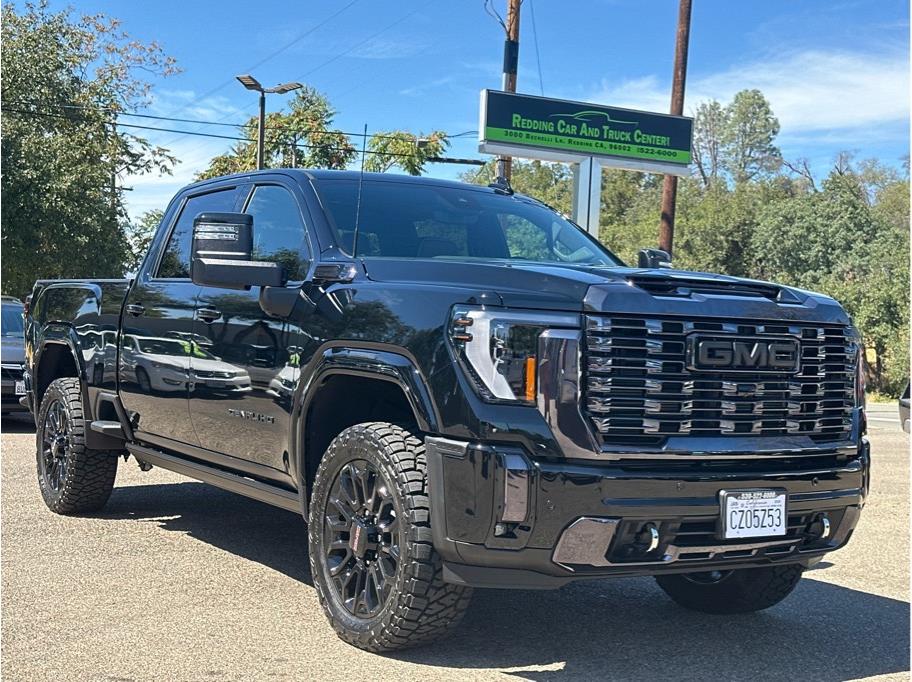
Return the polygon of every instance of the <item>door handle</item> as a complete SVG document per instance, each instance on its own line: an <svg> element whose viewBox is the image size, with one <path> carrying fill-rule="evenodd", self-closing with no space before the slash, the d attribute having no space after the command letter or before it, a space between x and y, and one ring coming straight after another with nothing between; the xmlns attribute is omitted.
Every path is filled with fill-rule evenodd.
<svg viewBox="0 0 912 682"><path fill-rule="evenodd" d="M126 305L126 312L130 315L136 317L140 316L144 313L145 309L143 305L134 303Z"/></svg>
<svg viewBox="0 0 912 682"><path fill-rule="evenodd" d="M218 319L222 316L221 312L210 308L203 308L198 310L196 314L199 319L207 323L211 323Z"/></svg>

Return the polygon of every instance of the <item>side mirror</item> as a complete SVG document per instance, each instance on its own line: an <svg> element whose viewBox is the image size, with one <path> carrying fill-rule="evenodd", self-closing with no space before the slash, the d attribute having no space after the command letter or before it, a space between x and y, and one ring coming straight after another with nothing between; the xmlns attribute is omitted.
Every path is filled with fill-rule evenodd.
<svg viewBox="0 0 912 682"><path fill-rule="evenodd" d="M638 254L638 267L643 268L653 269L660 268L671 268L671 257L669 253L663 250L657 249L641 249Z"/></svg>
<svg viewBox="0 0 912 682"><path fill-rule="evenodd" d="M283 286L285 282L284 268L275 262L251 261L253 248L253 216L241 213L201 213L194 219L191 255L191 280L197 285L241 289L247 289L253 286Z"/></svg>

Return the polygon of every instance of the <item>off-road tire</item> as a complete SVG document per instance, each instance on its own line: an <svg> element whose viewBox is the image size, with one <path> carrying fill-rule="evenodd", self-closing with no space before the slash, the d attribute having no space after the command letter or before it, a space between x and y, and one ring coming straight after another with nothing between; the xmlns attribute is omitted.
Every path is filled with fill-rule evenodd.
<svg viewBox="0 0 912 682"><path fill-rule="evenodd" d="M56 513L66 515L98 511L105 505L113 489L118 463L118 451L88 449L85 436L88 425L85 420L79 380L74 378L60 378L51 383L44 394L38 415L36 434L36 459L39 487L44 501L50 510ZM45 434L48 427L48 413L58 403L66 420L66 446L62 448L65 460L65 473L60 477L56 490L45 462Z"/></svg>
<svg viewBox="0 0 912 682"><path fill-rule="evenodd" d="M713 582L699 581L708 574L676 574L655 576L657 583L675 602L686 608L712 614L735 614L759 611L774 606L787 597L797 585L804 570L801 565L789 564L724 572L720 580Z"/></svg>
<svg viewBox="0 0 912 682"><path fill-rule="evenodd" d="M471 597L472 589L443 582L441 561L432 544L424 442L402 427L382 422L372 422L351 426L335 438L329 446L316 472L309 510L309 560L314 583L322 608L340 638L356 647L373 652L398 650L426 643L438 637L461 620ZM392 498L396 510L400 557L388 595L377 613L368 617L358 617L345 607L338 588L332 581L324 540L332 534L327 517L330 494L346 465L361 466L365 461L377 470L387 487L384 492Z"/></svg>

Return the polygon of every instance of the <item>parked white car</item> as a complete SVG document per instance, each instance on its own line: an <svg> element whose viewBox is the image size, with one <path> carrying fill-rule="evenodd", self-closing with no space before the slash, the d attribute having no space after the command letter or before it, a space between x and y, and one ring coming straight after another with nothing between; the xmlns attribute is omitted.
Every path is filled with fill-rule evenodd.
<svg viewBox="0 0 912 682"><path fill-rule="evenodd" d="M164 392L180 391L196 387L222 391L243 392L251 390L250 376L247 371L223 361L192 341L158 337L147 337L128 335L125 339L122 354L123 367L132 371L140 388L145 392L159 391Z"/></svg>

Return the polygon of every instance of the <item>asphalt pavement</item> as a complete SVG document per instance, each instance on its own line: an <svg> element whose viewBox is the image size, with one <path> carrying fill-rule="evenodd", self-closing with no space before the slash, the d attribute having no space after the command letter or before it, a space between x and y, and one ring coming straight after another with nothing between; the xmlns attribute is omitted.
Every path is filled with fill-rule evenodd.
<svg viewBox="0 0 912 682"><path fill-rule="evenodd" d="M630 680L792 680L909 679L909 439L901 432L894 405L872 407L873 492L852 542L810 571L789 599L764 613L733 617L716 617L688 612L671 603L649 578L585 582L552 592L479 590L463 623L444 642L386 657L362 652L339 641L324 618L310 584L303 522L298 516L156 469L143 474L132 459L120 466L116 488L106 509L95 517L57 517L44 507L36 483L33 427L23 419L3 419L0 491L0 539L2 551L2 672L3 680L425 680L429 679Z"/></svg>

